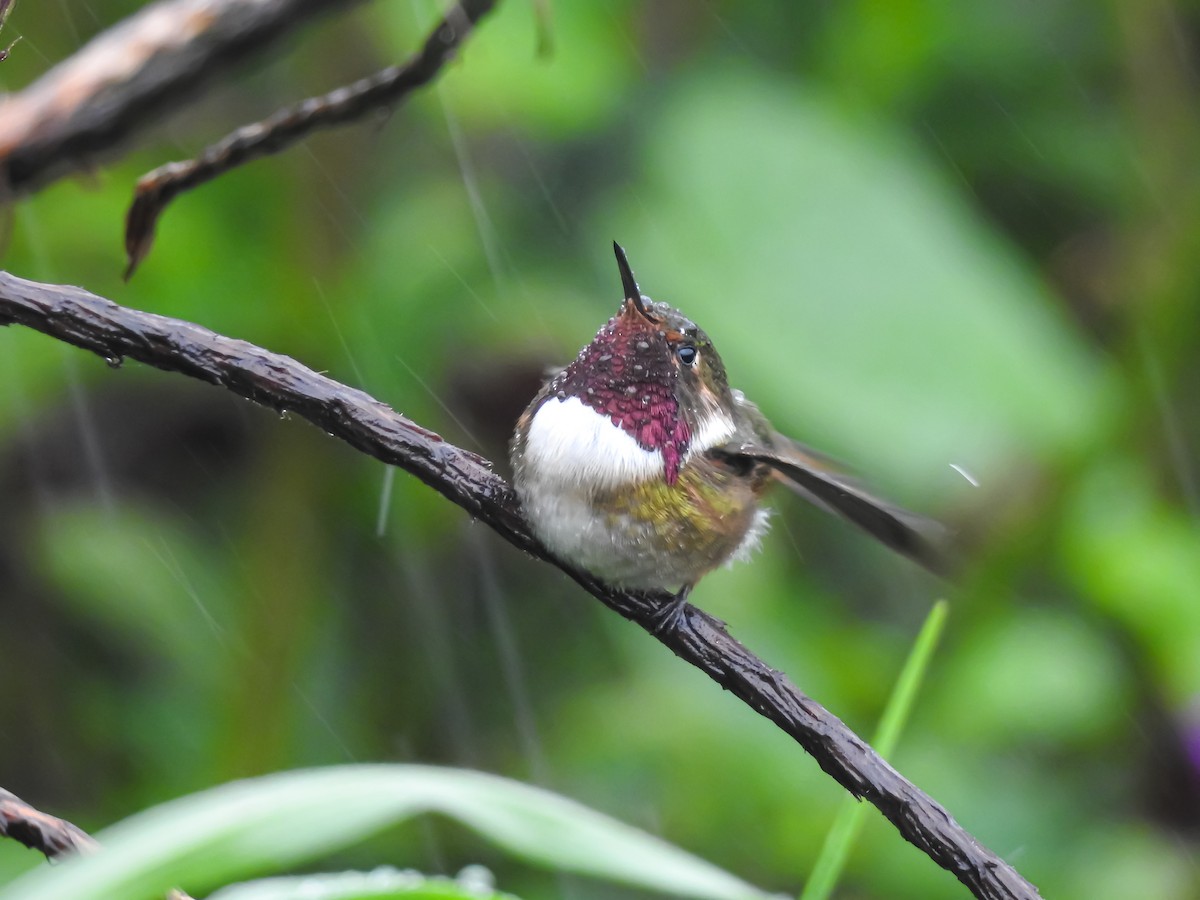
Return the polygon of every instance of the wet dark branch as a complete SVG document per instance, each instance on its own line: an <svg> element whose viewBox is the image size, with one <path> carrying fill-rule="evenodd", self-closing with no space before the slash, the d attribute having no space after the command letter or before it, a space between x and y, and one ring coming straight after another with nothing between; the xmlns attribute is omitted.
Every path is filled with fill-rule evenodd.
<svg viewBox="0 0 1200 900"><path fill-rule="evenodd" d="M99 845L93 838L71 823L39 811L8 791L0 788L0 837L11 838L30 848L41 852L48 858L53 859L67 854L88 852L98 849Z"/></svg>
<svg viewBox="0 0 1200 900"><path fill-rule="evenodd" d="M72 854L82 854L94 852L102 848L96 840L72 823L41 812L6 790L0 788L0 837L12 838L27 847L41 852L49 859L57 859ZM165 895L165 900L193 900L190 896L179 889L173 889Z"/></svg>
<svg viewBox="0 0 1200 900"><path fill-rule="evenodd" d="M39 284L0 272L0 324L19 323L114 361L129 358L206 381L274 409L291 411L367 454L412 473L520 549L563 570L607 606L645 629L681 657L796 739L841 786L874 804L909 840L981 898L1037 898L1036 889L956 823L949 813L900 775L837 718L797 689L785 675L770 668L727 633L722 623L690 606L685 611L686 625L675 632L654 634L654 614L672 598L665 594L646 595L613 589L553 558L530 534L512 491L483 458L452 445L364 393L324 377L292 359L183 321L127 309L77 288Z"/></svg>
<svg viewBox="0 0 1200 900"><path fill-rule="evenodd" d="M215 76L268 47L319 12L341 6L349 6L357 0L160 0L106 31L22 91L0 96L0 196L20 196L68 172L88 168L138 129L154 122L166 111L173 110Z"/></svg>
<svg viewBox="0 0 1200 900"><path fill-rule="evenodd" d="M125 241L128 263L125 275L127 280L150 249L158 217L175 197L256 158L282 151L317 130L354 121L379 110L394 108L415 90L431 81L470 33L477 22L492 8L495 0L464 0L449 10L428 37L421 51L402 65L390 67L371 76L318 97L309 98L279 111L262 121L239 128L191 160L166 164L142 177L137 184L134 200L127 214Z"/></svg>
<svg viewBox="0 0 1200 900"><path fill-rule="evenodd" d="M2 30L13 7L14 0L0 0L0 30ZM20 40L20 35L6 46L7 47L0 51L0 62L4 61L9 55L16 43Z"/></svg>

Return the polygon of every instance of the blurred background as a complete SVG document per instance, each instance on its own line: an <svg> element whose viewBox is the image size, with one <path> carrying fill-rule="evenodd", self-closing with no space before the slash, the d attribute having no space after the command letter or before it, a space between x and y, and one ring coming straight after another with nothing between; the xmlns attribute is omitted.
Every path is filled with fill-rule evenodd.
<svg viewBox="0 0 1200 900"><path fill-rule="evenodd" d="M891 498L955 525L976 549L961 584L940 584L791 496L777 495L773 529L754 561L706 578L692 599L861 734L870 734L923 617L940 595L951 599L950 624L894 763L1052 898L1200 898L1200 306L1200 3L1140 2L552 3L546 49L529 0L503 0L438 84L392 114L323 135L180 198L162 219L156 247L128 286L121 281L123 215L137 177L285 104L406 58L440 13L428 3L374 3L317 23L140 138L120 160L58 183L7 210L2 267L26 278L80 285L125 305L186 319L283 353L368 392L506 470L506 439L546 365L566 362L619 305L612 239L625 245L645 291L680 307L713 336L732 378L785 432L845 460ZM94 830L152 804L237 777L301 766L396 759L478 767L549 787L638 825L774 891L799 890L844 793L791 740L551 569L517 553L431 491L296 420L133 362L121 368L14 326L0 330L0 784L40 807ZM455 827L434 823L388 834L337 862L453 872L470 861L494 867L499 887L533 898L635 895L518 866ZM0 70L0 88L16 91L140 4L24 1L12 13L0 43L23 36ZM840 894L848 898L959 898L967 892L872 812ZM9 841L0 845L0 881L39 859Z"/></svg>

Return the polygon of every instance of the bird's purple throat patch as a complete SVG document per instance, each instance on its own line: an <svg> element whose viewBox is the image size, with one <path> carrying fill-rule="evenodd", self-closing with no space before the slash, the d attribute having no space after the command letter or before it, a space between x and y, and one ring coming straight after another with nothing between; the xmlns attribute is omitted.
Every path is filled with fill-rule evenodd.
<svg viewBox="0 0 1200 900"><path fill-rule="evenodd" d="M691 430L680 411L674 387L678 373L663 333L642 320L619 313L602 328L595 338L555 380L554 388L560 398L576 396L587 406L604 415L636 440L641 448L662 453L666 483L674 486L690 443Z"/></svg>

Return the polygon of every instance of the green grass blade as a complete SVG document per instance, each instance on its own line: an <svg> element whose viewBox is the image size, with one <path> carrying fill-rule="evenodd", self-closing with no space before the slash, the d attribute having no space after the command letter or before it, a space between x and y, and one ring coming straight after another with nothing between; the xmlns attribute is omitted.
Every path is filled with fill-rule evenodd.
<svg viewBox="0 0 1200 900"><path fill-rule="evenodd" d="M872 743L877 752L886 759L892 754L908 717L943 630L948 611L948 602L939 599L932 607L895 684ZM865 809L864 804L848 796L836 815L813 870L801 896L801 900L826 900L831 896L861 828Z"/></svg>

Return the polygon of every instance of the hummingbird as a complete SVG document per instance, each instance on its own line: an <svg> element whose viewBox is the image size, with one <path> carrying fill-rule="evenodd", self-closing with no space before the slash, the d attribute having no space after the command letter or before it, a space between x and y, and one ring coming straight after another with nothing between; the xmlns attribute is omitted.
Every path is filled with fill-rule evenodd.
<svg viewBox="0 0 1200 900"><path fill-rule="evenodd" d="M679 310L642 294L622 246L613 242L624 295L619 309L571 363L550 378L519 418L510 449L516 492L533 533L556 556L614 586L639 590L668 590L675 598L656 613L658 631L681 626L687 597L700 578L719 566L748 558L767 529L768 513L759 503L770 486L780 482L812 503L851 522L888 547L941 575L946 569L939 525L872 495L822 455L779 433L751 401L730 387L724 365L709 336Z"/></svg>

